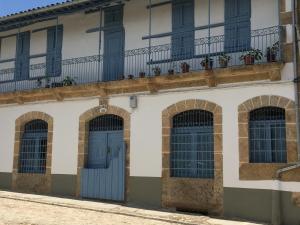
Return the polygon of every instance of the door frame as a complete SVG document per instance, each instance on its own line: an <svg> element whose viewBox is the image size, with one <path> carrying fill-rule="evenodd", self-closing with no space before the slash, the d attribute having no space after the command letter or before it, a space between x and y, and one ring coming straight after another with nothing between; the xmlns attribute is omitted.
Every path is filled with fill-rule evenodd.
<svg viewBox="0 0 300 225"><path fill-rule="evenodd" d="M89 121L99 116L102 116L108 114L112 114L121 117L123 120L123 140L126 146L125 159L125 187L124 202L127 202L129 194L129 185L130 163L130 157L129 159L130 153L130 113L123 109L115 106L111 106L107 104L107 110L105 113L101 113L101 107L99 106L93 108L88 110L82 114L79 119L79 125L78 148L78 157L77 172L76 193L76 197L80 198L81 171L87 163L88 145L89 125Z"/></svg>

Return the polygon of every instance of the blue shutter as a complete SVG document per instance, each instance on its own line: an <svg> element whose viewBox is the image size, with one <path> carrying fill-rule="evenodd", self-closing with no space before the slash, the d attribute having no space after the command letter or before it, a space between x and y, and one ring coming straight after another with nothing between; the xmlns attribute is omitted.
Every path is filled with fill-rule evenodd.
<svg viewBox="0 0 300 225"><path fill-rule="evenodd" d="M194 56L194 0L173 0L172 3L172 59L179 59L190 58Z"/></svg>
<svg viewBox="0 0 300 225"><path fill-rule="evenodd" d="M55 26L47 29L47 46L46 67L46 75L49 76L59 76L61 73L61 69L62 51L63 31L63 27L64 26L60 25L56 28ZM57 29L57 33L56 35L56 31Z"/></svg>
<svg viewBox="0 0 300 225"><path fill-rule="evenodd" d="M16 52L15 71L15 79L18 80L25 80L29 78L30 52L30 32L24 32L17 35L17 44L16 42L17 47Z"/></svg>
<svg viewBox="0 0 300 225"><path fill-rule="evenodd" d="M251 0L225 0L225 52L231 52L244 51L249 49L251 45Z"/></svg>

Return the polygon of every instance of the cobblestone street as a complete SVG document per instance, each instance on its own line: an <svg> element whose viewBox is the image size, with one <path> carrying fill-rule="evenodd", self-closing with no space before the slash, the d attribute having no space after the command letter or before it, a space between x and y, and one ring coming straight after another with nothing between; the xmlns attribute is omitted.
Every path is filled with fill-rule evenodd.
<svg viewBox="0 0 300 225"><path fill-rule="evenodd" d="M0 191L0 225L7 225L79 225L105 225L126 224L139 225L137 224L152 225L183 224L190 225L196 224L203 225L256 225L253 223L221 220L195 214L190 214L176 213L164 211L146 210L132 207L128 207L115 204L60 198L36 195L24 194Z"/></svg>

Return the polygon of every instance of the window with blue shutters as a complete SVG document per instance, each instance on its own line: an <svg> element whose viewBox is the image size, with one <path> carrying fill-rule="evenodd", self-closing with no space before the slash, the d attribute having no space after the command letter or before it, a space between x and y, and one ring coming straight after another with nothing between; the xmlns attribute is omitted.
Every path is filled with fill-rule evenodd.
<svg viewBox="0 0 300 225"><path fill-rule="evenodd" d="M15 71L15 79L18 80L25 80L29 78L29 74L30 56L30 32L22 32L24 33L20 33L17 35L16 52Z"/></svg>
<svg viewBox="0 0 300 225"><path fill-rule="evenodd" d="M287 159L286 146L286 137L285 114L285 110L280 108L274 107L263 107L250 112L249 131L250 163L286 163Z"/></svg>
<svg viewBox="0 0 300 225"><path fill-rule="evenodd" d="M45 121L41 120L34 120L27 123L24 128L24 132L22 136L20 149L19 162L19 173L45 173L46 169L47 149L47 143L48 125Z"/></svg>
<svg viewBox="0 0 300 225"><path fill-rule="evenodd" d="M214 146L213 123L213 114L210 112L202 110L189 110L173 116L173 123L171 139L171 152L170 156L171 174L172 177L205 178L214 178Z"/></svg>
<svg viewBox="0 0 300 225"><path fill-rule="evenodd" d="M251 45L251 0L225 0L225 44L224 48L225 52L232 52L245 51L250 49Z"/></svg>
<svg viewBox="0 0 300 225"><path fill-rule="evenodd" d="M46 75L49 76L59 76L61 73L61 68L62 52L63 32L63 27L64 26L60 25L59 26L55 26L47 29L47 46L46 67Z"/></svg>
<svg viewBox="0 0 300 225"><path fill-rule="evenodd" d="M194 30L194 0L173 0L172 3L172 38L171 36L172 42L172 59L181 59L190 58L194 56L194 41L195 37Z"/></svg>

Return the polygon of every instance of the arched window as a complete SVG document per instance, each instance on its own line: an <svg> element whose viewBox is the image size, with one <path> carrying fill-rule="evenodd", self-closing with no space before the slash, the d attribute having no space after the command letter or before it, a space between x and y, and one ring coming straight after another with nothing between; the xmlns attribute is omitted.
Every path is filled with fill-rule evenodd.
<svg viewBox="0 0 300 225"><path fill-rule="evenodd" d="M45 173L46 169L47 149L47 143L48 125L45 121L41 120L33 120L25 124L23 133L21 141L20 155L19 160L19 173Z"/></svg>
<svg viewBox="0 0 300 225"><path fill-rule="evenodd" d="M115 156L117 156L113 154L118 151L123 145L123 119L117 115L107 114L109 115L104 115L97 117L89 122L89 142L87 164L87 168L108 168L110 164L111 159Z"/></svg>
<svg viewBox="0 0 300 225"><path fill-rule="evenodd" d="M263 107L250 112L249 123L249 141L250 163L287 163L286 142L286 135L285 114L285 110L281 108L275 107Z"/></svg>
<svg viewBox="0 0 300 225"><path fill-rule="evenodd" d="M214 146L213 123L213 114L207 111L201 110L189 110L176 115L173 118L173 123L171 141L171 156L170 154L171 176L174 177L204 178L214 178Z"/></svg>

